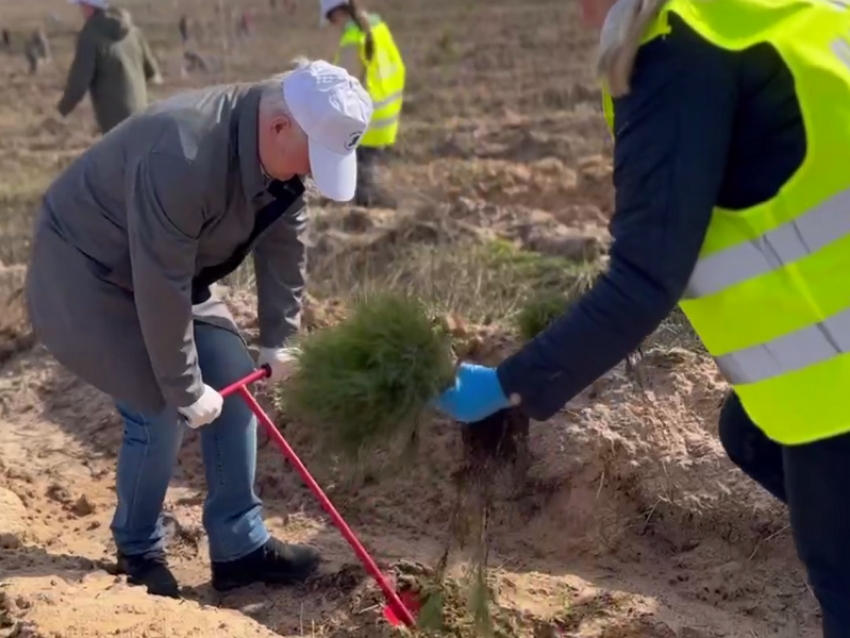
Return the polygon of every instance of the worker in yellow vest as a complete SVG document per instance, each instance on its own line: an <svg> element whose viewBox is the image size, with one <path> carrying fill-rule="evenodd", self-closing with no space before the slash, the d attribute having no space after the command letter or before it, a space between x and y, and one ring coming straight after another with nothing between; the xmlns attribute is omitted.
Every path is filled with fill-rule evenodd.
<svg viewBox="0 0 850 638"><path fill-rule="evenodd" d="M391 205L388 195L379 193L375 179L376 166L387 148L394 145L397 137L405 82L405 66L391 33L385 22L376 14L367 12L354 0L320 0L322 23L329 23L341 31L341 37L333 63L344 68L352 75L359 79L372 98L374 111L370 125L357 150L358 164L358 183L354 203L361 206Z"/></svg>
<svg viewBox="0 0 850 638"><path fill-rule="evenodd" d="M602 81L605 112L615 138L613 182L617 189L609 267L593 288L557 322L495 368L463 364L457 371L457 383L435 401L440 409L462 422L475 422L510 404L520 404L534 420L546 420L578 393L637 348L679 303L732 389L720 415L720 439L732 462L788 506L796 545L822 609L825 638L850 638L850 400L846 399L850 382L850 10L845 0L580 0L586 22L602 28L598 70Z"/></svg>

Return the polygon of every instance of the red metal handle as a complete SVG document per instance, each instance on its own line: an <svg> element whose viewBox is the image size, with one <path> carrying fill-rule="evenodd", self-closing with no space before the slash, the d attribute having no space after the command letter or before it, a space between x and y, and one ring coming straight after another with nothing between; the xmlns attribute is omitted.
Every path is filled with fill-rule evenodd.
<svg viewBox="0 0 850 638"><path fill-rule="evenodd" d="M359 559L380 588L397 617L407 626L411 628L415 627L416 622L411 612L404 604L389 583L375 562L307 469L303 463L247 388L251 384L270 376L272 370L267 366L263 366L249 375L221 390L220 394L224 397L234 394L240 394L260 422L288 460L294 467L325 510Z"/></svg>
<svg viewBox="0 0 850 638"><path fill-rule="evenodd" d="M237 392L242 388L244 388L260 380L267 378L271 376L271 369L269 365L264 365L245 377L235 382L219 391L219 394L224 398Z"/></svg>

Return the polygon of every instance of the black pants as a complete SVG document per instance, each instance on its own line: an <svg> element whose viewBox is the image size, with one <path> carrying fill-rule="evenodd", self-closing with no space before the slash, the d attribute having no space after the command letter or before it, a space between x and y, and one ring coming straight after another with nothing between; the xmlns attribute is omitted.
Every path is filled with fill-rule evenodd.
<svg viewBox="0 0 850 638"><path fill-rule="evenodd" d="M722 408L719 427L720 439L730 459L752 478L789 507L791 525L798 554L807 569L809 580L822 609L824 638L850 638L850 434L800 446L782 446L768 439L747 416L737 396L732 393Z"/></svg>
<svg viewBox="0 0 850 638"><path fill-rule="evenodd" d="M376 178L376 173L377 167L381 160L383 149L379 148L359 146L356 151L358 172L357 175L357 183L354 201L355 205L367 207L376 205L378 197Z"/></svg>

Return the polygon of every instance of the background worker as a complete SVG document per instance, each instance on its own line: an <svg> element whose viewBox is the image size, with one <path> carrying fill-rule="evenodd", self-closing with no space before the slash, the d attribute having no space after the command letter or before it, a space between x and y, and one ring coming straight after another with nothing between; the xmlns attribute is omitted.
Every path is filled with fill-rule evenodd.
<svg viewBox="0 0 850 638"><path fill-rule="evenodd" d="M395 143L397 137L405 82L405 66L388 26L377 14L365 12L356 0L320 0L320 9L323 23L328 22L341 32L341 38L333 62L342 67L361 81L373 100L374 115L368 130L357 151L358 163L358 184L354 202L360 206L372 206L391 205L388 195L379 192L376 182L376 167L385 151Z"/></svg>
<svg viewBox="0 0 850 638"><path fill-rule="evenodd" d="M185 48L188 42L189 38L189 33L188 18L186 14L181 14L181 15L178 21L178 30L181 40L181 45Z"/></svg>
<svg viewBox="0 0 850 638"><path fill-rule="evenodd" d="M158 66L140 29L134 25L128 12L108 7L108 0L68 0L79 6L86 23L78 36L75 54L68 76L65 90L57 108L62 117L69 115L89 91L97 123L102 133L106 133L132 114L144 108L148 104L147 82L162 83Z"/></svg>
<svg viewBox="0 0 850 638"><path fill-rule="evenodd" d="M52 59L51 52L48 39L42 27L37 27L31 34L27 40L24 49L24 55L28 63L29 73L33 74L37 73L42 63L50 63Z"/></svg>
<svg viewBox="0 0 850 638"><path fill-rule="evenodd" d="M720 415L720 440L732 461L788 506L796 545L823 613L825 638L850 637L850 517L846 514L850 479L850 408L846 399L850 376L850 122L850 14L845 5L813 0L715 0L580 0L587 23L602 27L599 67L609 94L604 106L615 137L614 160L615 210L610 226L613 238L610 266L597 283L565 316L495 368L463 364L453 387L438 399L437 406L460 421L475 422L515 401L535 420L546 420L584 388L635 350L679 303L732 388Z"/></svg>
<svg viewBox="0 0 850 638"><path fill-rule="evenodd" d="M223 400L218 390L248 375L256 367L228 309L211 285L233 272L253 252L260 340L259 365L269 364L274 382L287 378L295 362L286 344L299 328L305 263L303 178L311 176L322 196L348 202L354 195L357 165L352 141L361 138L371 115L371 100L355 78L326 62L315 62L265 82L218 86L178 95L153 105L98 141L70 164L47 189L36 222L26 288L30 318L36 333L61 365L114 399L125 426L116 475L117 506L111 527L118 551L119 567L152 594L177 597L178 584L167 566L161 510L183 436L182 422L199 429L208 492L202 520L208 537L213 589L224 591L256 582L293 583L304 579L317 567L318 553L310 547L284 544L269 536L254 487L257 449L256 418L239 397Z"/></svg>

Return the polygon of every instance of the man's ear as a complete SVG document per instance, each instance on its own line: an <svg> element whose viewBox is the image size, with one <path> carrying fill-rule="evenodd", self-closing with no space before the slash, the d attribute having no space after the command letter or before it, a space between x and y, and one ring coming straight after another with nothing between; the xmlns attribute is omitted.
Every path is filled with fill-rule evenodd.
<svg viewBox="0 0 850 638"><path fill-rule="evenodd" d="M293 124L292 119L286 115L282 114L276 116L272 122L272 129L275 134L280 134L285 132L292 128Z"/></svg>

